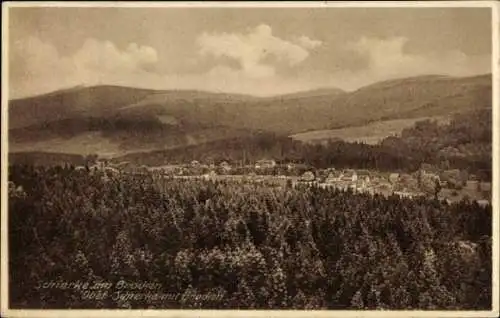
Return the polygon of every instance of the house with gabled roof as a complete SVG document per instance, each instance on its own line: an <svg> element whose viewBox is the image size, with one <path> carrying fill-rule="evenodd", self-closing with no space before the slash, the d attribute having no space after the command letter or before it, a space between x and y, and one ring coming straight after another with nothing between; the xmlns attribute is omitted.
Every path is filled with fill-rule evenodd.
<svg viewBox="0 0 500 318"><path fill-rule="evenodd" d="M359 180L362 180L367 183L369 183L371 180L371 175L369 171L367 170L357 170L356 172L358 181Z"/></svg>
<svg viewBox="0 0 500 318"><path fill-rule="evenodd" d="M325 183L335 183L341 181L342 173L339 171L334 171L330 172L325 180Z"/></svg>
<svg viewBox="0 0 500 318"><path fill-rule="evenodd" d="M348 181L353 182L357 181L358 177L356 171L351 169L347 169L342 172L341 181Z"/></svg>

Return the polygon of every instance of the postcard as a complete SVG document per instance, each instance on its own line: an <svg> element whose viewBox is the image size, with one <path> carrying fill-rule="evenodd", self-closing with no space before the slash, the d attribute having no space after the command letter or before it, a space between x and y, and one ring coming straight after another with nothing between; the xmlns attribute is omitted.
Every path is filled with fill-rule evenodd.
<svg viewBox="0 0 500 318"><path fill-rule="evenodd" d="M2 196L1 303L2 317L235 316L498 317L499 118L499 5L493 1L389 2L22 2L2 2Z"/></svg>

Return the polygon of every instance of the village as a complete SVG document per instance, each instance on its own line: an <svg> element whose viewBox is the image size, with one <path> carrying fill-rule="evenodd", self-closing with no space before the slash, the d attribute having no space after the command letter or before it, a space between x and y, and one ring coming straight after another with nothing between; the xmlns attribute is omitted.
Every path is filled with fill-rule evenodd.
<svg viewBox="0 0 500 318"><path fill-rule="evenodd" d="M262 159L253 164L241 165L232 165L227 161L207 164L194 160L186 164L172 164L152 167L144 165L139 166L126 162L110 162L106 160L98 160L91 166L89 170L103 170L113 174L122 173L138 175L146 174L158 177L167 177L187 179L230 180L244 182L259 183L278 187L304 185L325 188L332 188L370 194L395 195L408 198L425 197L436 197L449 203L459 201L465 198L476 201L482 205L490 204L491 194L491 182L479 180L477 176L457 169L443 170L424 163L420 169L412 173L394 172L386 172L362 169L337 169L333 167L322 169L318 169L304 164L292 163L279 163L271 159ZM85 169L81 166L76 169Z"/></svg>

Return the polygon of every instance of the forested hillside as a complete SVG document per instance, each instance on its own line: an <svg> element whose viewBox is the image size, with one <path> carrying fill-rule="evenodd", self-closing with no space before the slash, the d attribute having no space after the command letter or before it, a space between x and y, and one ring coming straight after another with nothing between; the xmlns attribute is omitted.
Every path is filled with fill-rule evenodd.
<svg viewBox="0 0 500 318"><path fill-rule="evenodd" d="M455 204L423 199L415 200L316 188L276 188L244 183L157 179L152 176L110 176L60 166L48 169L14 165L9 171L9 180L13 183L9 193L9 234L10 304L12 308L122 308L343 309L432 309L447 310L491 308L491 206L480 207L476 202L463 201ZM101 298L87 298L81 290L39 286L45 281L80 281L110 283L110 288L100 288ZM168 301L151 295L167 293L175 295L214 293L220 296L207 301L186 297ZM147 281L158 286L152 291L132 290L134 297L126 297L120 281L130 284Z"/></svg>
<svg viewBox="0 0 500 318"><path fill-rule="evenodd" d="M156 166L174 162L181 163L196 160L209 163L227 161L237 165L244 161L251 162L264 158L272 158L284 162L304 163L320 168L332 167L345 168L367 168L388 171L398 170L411 172L417 170L424 163L432 164L446 169L457 168L479 174L483 179L490 179L492 166L492 117L491 108L455 116L449 123L440 125L436 122L429 120L417 122L414 127L404 130L401 135L385 138L380 144L370 145L359 143L350 143L338 140L320 144L310 144L274 134L263 133L243 138L238 138L192 146L181 149L132 154L117 158L116 161L129 161L137 163Z"/></svg>
<svg viewBox="0 0 500 318"><path fill-rule="evenodd" d="M247 136L260 131L286 136L315 131L359 126L388 120L443 117L484 109L491 109L491 74L471 77L458 78L441 76L425 76L401 79L378 83L364 87L352 92L343 92L335 88L264 98L233 94L214 93L198 91L160 91L111 86L82 87L9 102L9 140L11 152L32 151L64 152L84 155L88 154L87 149L100 155L122 156L128 153L171 149L231 139L236 136ZM81 143L84 147L75 147Z"/></svg>

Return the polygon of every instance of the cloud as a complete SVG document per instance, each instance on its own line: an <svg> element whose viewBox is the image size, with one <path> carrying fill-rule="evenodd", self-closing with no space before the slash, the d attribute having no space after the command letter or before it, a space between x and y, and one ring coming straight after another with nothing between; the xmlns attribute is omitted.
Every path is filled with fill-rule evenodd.
<svg viewBox="0 0 500 318"><path fill-rule="evenodd" d="M130 43L125 50L121 51L110 41L101 42L94 39L87 39L84 43L81 49L77 51L73 58L76 64L80 65L88 69L96 70L115 71L119 70L132 71L132 72L143 69L143 67L156 63L158 60L157 53L153 48L146 46L140 46L135 43Z"/></svg>
<svg viewBox="0 0 500 318"><path fill-rule="evenodd" d="M10 71L11 93L14 97L29 94L38 94L66 87L82 84L87 85L93 85L101 83L124 83L136 76L142 76L147 73L147 68L158 61L157 51L153 48L132 43L125 49L120 51L111 41L100 41L93 39L87 39L79 50L70 56L61 56L53 44L41 41L38 37L29 37L15 42L14 46L10 52Z"/></svg>
<svg viewBox="0 0 500 318"><path fill-rule="evenodd" d="M469 56L458 50L453 50L437 53L418 54L410 53L405 50L406 46L409 42L409 39L404 37L378 38L363 37L358 40L347 44L347 54L356 54L368 60L367 68L352 73L352 76L365 79L365 81L373 82L393 78L415 76L427 74L435 74L455 76L466 76L491 72L491 60L489 55L479 56Z"/></svg>
<svg viewBox="0 0 500 318"><path fill-rule="evenodd" d="M203 89L254 94L269 94L287 92L285 85L295 86L291 81L278 75L277 67L294 67L309 57L309 51L321 43L305 36L299 37L292 41L288 41L275 36L268 25L263 24L251 29L247 34L227 33L210 34L205 32L195 40L199 47L198 58L213 57L206 70L198 69L197 73L184 74L158 73L162 62L155 48L132 43L121 49L110 41L103 41L92 38L86 39L79 49L66 56L61 55L57 48L52 44L33 36L17 40L9 52L10 62L10 98L15 98L45 93L59 89L79 85L96 85L100 84L119 85L164 89ZM227 59L234 60L239 67L227 63Z"/></svg>
<svg viewBox="0 0 500 318"><path fill-rule="evenodd" d="M36 37L23 38L13 42L9 52L9 98L27 97L77 85L109 84L156 89L192 89L260 95L271 95L331 86L349 90L387 79L428 74L440 74L456 76L466 76L491 72L491 55L469 56L458 50L423 54L410 53L405 49L410 40L404 37L382 38L362 37L342 46L342 55L358 57L353 60L366 61L351 69L347 63L340 63L337 69L326 71L320 59L315 68L304 61L308 58L311 50L324 44L304 36L287 41L274 36L269 26L261 25L246 34L203 34L197 39L202 60L208 64L192 68L198 72L182 73L162 73L158 66L171 60L162 61L155 48L132 43L122 49L109 41L88 39L73 54L62 55L55 46ZM296 73L277 72L278 67L288 67ZM228 59L237 63L228 64ZM206 55L213 59L202 59ZM338 57L328 55L330 59Z"/></svg>
<svg viewBox="0 0 500 318"><path fill-rule="evenodd" d="M76 70L71 60L61 56L56 48L50 44L46 43L35 37L29 37L15 41L9 52L9 85L10 95L15 97L30 94L37 94L61 88L64 82L73 83L74 79L74 74Z"/></svg>
<svg viewBox="0 0 500 318"><path fill-rule="evenodd" d="M222 65L211 67L209 71L189 74L162 74L151 71L150 67L155 65L160 61L155 48L130 44L122 50L109 41L101 41L94 39L87 39L78 50L68 56L62 56L54 46L35 37L28 37L17 41L11 48L9 55L9 98L20 98L49 92L78 85L96 85L100 84L117 85L158 89L196 89L225 92L269 95L276 93L286 92L290 81L276 77L274 68L264 64L246 62L252 67L245 69L236 69Z"/></svg>
<svg viewBox="0 0 500 318"><path fill-rule="evenodd" d="M302 35L304 36L299 37L296 39L296 43L297 43L304 48L309 49L314 49L319 46L322 45L322 41L310 39L309 37Z"/></svg>
<svg viewBox="0 0 500 318"><path fill-rule="evenodd" d="M217 58L222 57L227 57L236 60L240 65L242 72L252 78L271 77L275 75L275 66L263 63L269 56L285 63L289 66L293 66L302 62L309 56L309 50L321 44L319 41L315 41L303 36L295 43L281 39L273 35L271 27L262 23L246 34L234 33L203 33L198 37L197 42L200 48L200 54L203 56L211 55Z"/></svg>

